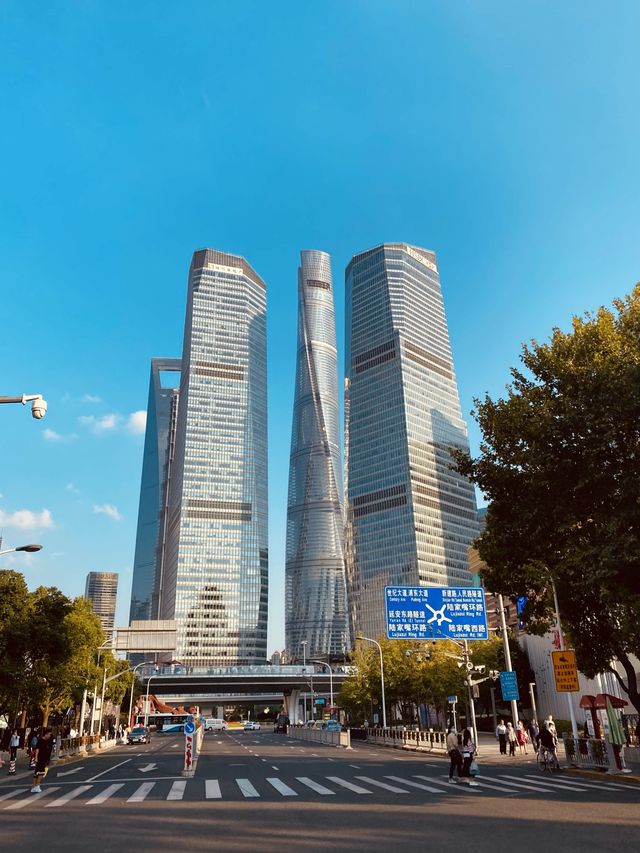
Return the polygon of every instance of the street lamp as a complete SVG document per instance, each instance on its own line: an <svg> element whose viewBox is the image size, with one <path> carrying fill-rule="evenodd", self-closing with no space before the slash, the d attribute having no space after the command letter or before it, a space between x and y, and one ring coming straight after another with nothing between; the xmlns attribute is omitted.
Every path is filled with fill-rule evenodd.
<svg viewBox="0 0 640 853"><path fill-rule="evenodd" d="M147 727L148 725L149 711L149 695L150 683L153 677L156 677L158 673L158 666L155 667L155 672L150 675L147 681L146 698L145 703L145 707L144 726Z"/></svg>
<svg viewBox="0 0 640 853"><path fill-rule="evenodd" d="M356 640L363 640L374 644L379 649L381 678L381 696L382 706L383 728L386 730L387 726L385 700L384 665L383 664L383 655L381 645L376 640L366 637L359 632L356 636Z"/></svg>
<svg viewBox="0 0 640 853"><path fill-rule="evenodd" d="M328 669L330 677L330 704L332 708L334 703L333 684L333 674L331 666L326 662L318 660L312 660L311 662L319 665L326 666Z"/></svg>
<svg viewBox="0 0 640 853"><path fill-rule="evenodd" d="M48 404L40 394L32 395L22 394L24 395L14 397L8 396L0 396L0 404L7 403L19 403L24 405L28 402L32 402L31 410L33 419L41 419L45 416L48 406Z"/></svg>
<svg viewBox="0 0 640 853"><path fill-rule="evenodd" d="M130 700L128 717L127 719L128 725L131 725L132 706L133 698L133 693L135 685L135 674L138 669L144 666L148 666L153 664L153 662L146 661L138 664L131 670L132 676L132 680L130 696Z"/></svg>
<svg viewBox="0 0 640 853"><path fill-rule="evenodd" d="M21 546L5 549L0 551L0 556L10 553L15 552L26 552L31 553L39 551L44 547L40 544L29 544ZM1 545L1 539L0 542Z"/></svg>

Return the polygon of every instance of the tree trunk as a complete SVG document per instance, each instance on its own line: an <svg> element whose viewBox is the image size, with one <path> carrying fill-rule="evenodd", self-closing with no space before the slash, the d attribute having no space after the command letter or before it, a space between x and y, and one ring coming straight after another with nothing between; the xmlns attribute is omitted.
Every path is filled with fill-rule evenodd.
<svg viewBox="0 0 640 853"><path fill-rule="evenodd" d="M626 652L618 651L616 657L623 667L627 678L626 684L613 665L609 668L616 678L624 693L626 693L631 703L640 715L640 693L635 669L629 657Z"/></svg>

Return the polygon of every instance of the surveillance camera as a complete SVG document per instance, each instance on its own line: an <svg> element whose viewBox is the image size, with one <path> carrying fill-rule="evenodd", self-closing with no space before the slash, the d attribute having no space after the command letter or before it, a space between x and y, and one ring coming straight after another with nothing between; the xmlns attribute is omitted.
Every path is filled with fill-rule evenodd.
<svg viewBox="0 0 640 853"><path fill-rule="evenodd" d="M485 672L486 668L486 666L484 665L479 665L475 667L475 669L478 673L482 674Z"/></svg>
<svg viewBox="0 0 640 853"><path fill-rule="evenodd" d="M37 398L32 401L32 417L35 419L41 419L45 416L47 409L47 402L42 398Z"/></svg>
<svg viewBox="0 0 640 853"><path fill-rule="evenodd" d="M467 661L466 665L466 669L470 672L473 671L474 667L474 665L471 661Z"/></svg>
<svg viewBox="0 0 640 853"><path fill-rule="evenodd" d="M406 650L405 653L405 657L410 658L412 655L412 651L410 650Z"/></svg>

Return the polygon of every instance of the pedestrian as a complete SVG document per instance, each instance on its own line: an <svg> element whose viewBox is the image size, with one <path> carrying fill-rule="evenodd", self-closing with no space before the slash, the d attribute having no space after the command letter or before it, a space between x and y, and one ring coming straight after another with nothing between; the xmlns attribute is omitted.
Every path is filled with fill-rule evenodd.
<svg viewBox="0 0 640 853"><path fill-rule="evenodd" d="M529 738L533 746L535 753L539 752L538 751L538 744L539 730L536 718L532 718L529 724L528 729Z"/></svg>
<svg viewBox="0 0 640 853"><path fill-rule="evenodd" d="M20 743L20 739L19 734L17 728L14 728L12 732L9 745L10 751L10 761L15 761L17 757L17 751L19 747Z"/></svg>
<svg viewBox="0 0 640 853"><path fill-rule="evenodd" d="M454 782L453 776L455 771L458 777L458 783L460 780L463 762L462 754L459 747L459 741L458 736L453 726L450 726L447 733L446 744L448 753L450 757L449 780L450 784Z"/></svg>
<svg viewBox="0 0 640 853"><path fill-rule="evenodd" d="M28 742L29 758L30 759L29 766L32 770L36 766L35 757L37 747L39 738L39 732L37 728L33 728L30 733Z"/></svg>
<svg viewBox="0 0 640 853"><path fill-rule="evenodd" d="M462 748L463 762L461 775L459 781L462 784L466 784L470 786L478 786L477 782L471 778L470 770L476 751L476 747L469 729L465 728L463 732L462 741Z"/></svg>
<svg viewBox="0 0 640 853"><path fill-rule="evenodd" d="M509 748L509 756L511 757L515 756L515 750L517 739L516 733L511 722L507 722L507 740Z"/></svg>
<svg viewBox="0 0 640 853"><path fill-rule="evenodd" d="M505 755L507 754L507 728L502 718L496 728L496 737L499 743L499 748L500 754Z"/></svg>
<svg viewBox="0 0 640 853"><path fill-rule="evenodd" d="M51 756L54 744L51 728L45 728L38 740L35 752L35 771L33 777L33 784L31 789L31 793L42 793L40 783L46 777Z"/></svg>
<svg viewBox="0 0 640 853"><path fill-rule="evenodd" d="M550 714L545 721L545 725L554 736L557 737L557 733L556 728L552 715Z"/></svg>
<svg viewBox="0 0 640 853"><path fill-rule="evenodd" d="M517 742L521 755L524 750L524 754L528 754L527 745L527 732L524 725L523 721L519 720L517 724L516 733Z"/></svg>

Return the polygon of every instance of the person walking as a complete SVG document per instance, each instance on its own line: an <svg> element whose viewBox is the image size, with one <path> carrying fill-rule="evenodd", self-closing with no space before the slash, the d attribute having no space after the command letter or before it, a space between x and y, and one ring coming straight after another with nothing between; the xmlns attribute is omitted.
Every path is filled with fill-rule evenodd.
<svg viewBox="0 0 640 853"><path fill-rule="evenodd" d="M476 747L469 729L465 728L463 732L462 741L462 747L463 763L461 775L459 782L471 786L478 786L477 782L471 778L470 768L476 752Z"/></svg>
<svg viewBox="0 0 640 853"><path fill-rule="evenodd" d="M460 780L463 761L459 745L458 736L452 725L450 726L447 733L446 744L448 753L450 757L449 780L450 784L454 782L453 776L455 771L458 777L458 783Z"/></svg>
<svg viewBox="0 0 640 853"><path fill-rule="evenodd" d="M527 739L528 737L526 729L522 720L519 720L517 724L516 734L517 742L521 755L524 750L524 754L528 754L527 745Z"/></svg>
<svg viewBox="0 0 640 853"><path fill-rule="evenodd" d="M30 761L29 766L31 769L35 768L35 754L39 738L39 733L37 728L33 728L30 732L28 740L28 752Z"/></svg>
<svg viewBox="0 0 640 853"><path fill-rule="evenodd" d="M505 755L507 754L507 728L502 718L496 728L496 737L499 743L499 748L500 754Z"/></svg>
<svg viewBox="0 0 640 853"><path fill-rule="evenodd" d="M46 727L38 740L35 752L35 768L31 793L42 793L40 782L46 777L54 743L51 729Z"/></svg>
<svg viewBox="0 0 640 853"><path fill-rule="evenodd" d="M511 722L507 722L507 740L509 748L509 756L511 757L515 756L515 751L517 739L516 733Z"/></svg>
<svg viewBox="0 0 640 853"><path fill-rule="evenodd" d="M535 753L539 752L538 751L538 747L539 729L536 718L532 718L529 724L528 729L529 738L532 745Z"/></svg>

